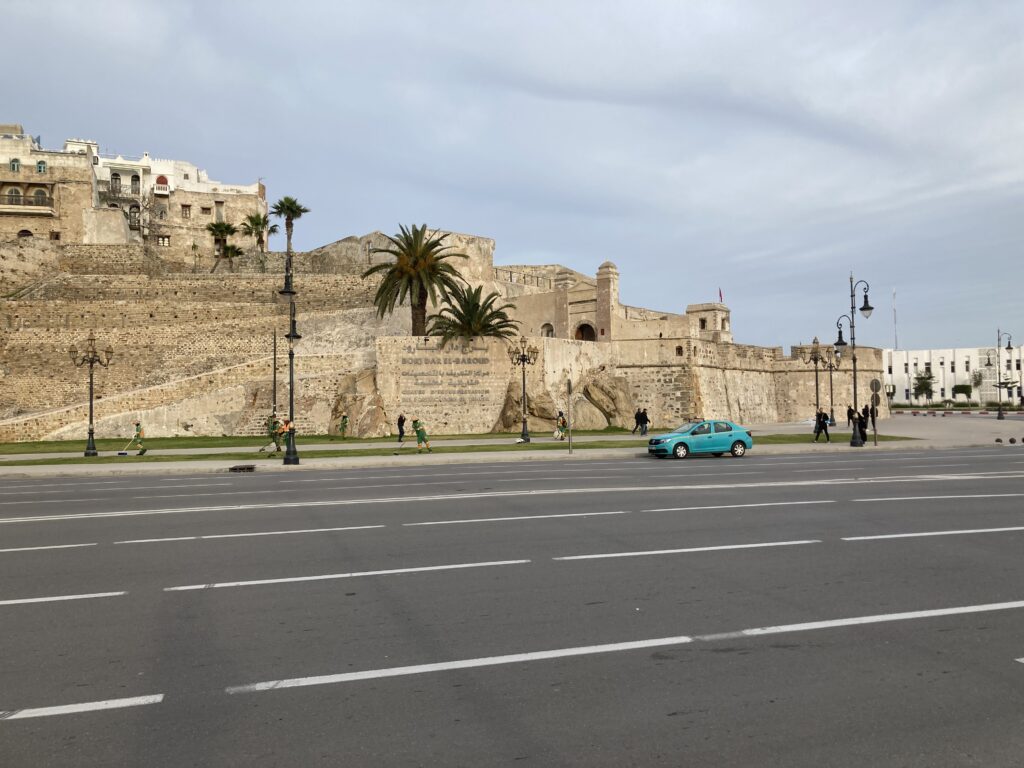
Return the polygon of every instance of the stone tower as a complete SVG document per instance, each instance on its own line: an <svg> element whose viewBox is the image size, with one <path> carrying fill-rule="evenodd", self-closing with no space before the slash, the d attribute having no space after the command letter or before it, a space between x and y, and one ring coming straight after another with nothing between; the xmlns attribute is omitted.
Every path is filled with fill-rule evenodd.
<svg viewBox="0 0 1024 768"><path fill-rule="evenodd" d="M614 263L606 261L599 267L596 277L597 284L596 301L597 341L602 342L609 342L615 338L615 323L619 313L619 271Z"/></svg>

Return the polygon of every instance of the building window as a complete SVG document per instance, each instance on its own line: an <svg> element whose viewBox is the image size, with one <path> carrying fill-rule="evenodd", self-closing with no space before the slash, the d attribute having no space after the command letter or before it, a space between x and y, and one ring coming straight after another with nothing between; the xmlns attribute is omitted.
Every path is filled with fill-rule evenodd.
<svg viewBox="0 0 1024 768"><path fill-rule="evenodd" d="M10 171L16 173L20 171L20 160L16 158L12 158L9 163Z"/></svg>
<svg viewBox="0 0 1024 768"><path fill-rule="evenodd" d="M140 208L136 205L132 205L129 210L129 224L131 228L138 228L140 219Z"/></svg>
<svg viewBox="0 0 1024 768"><path fill-rule="evenodd" d="M8 204L13 205L19 205L21 202L21 194L20 190L16 189L10 189L7 194L7 200Z"/></svg>
<svg viewBox="0 0 1024 768"><path fill-rule="evenodd" d="M541 334L543 337L550 338L554 337L554 329L552 325L548 323L546 323L541 326Z"/></svg>
<svg viewBox="0 0 1024 768"><path fill-rule="evenodd" d="M931 373L931 363L926 361L925 366L925 372L929 374Z"/></svg>
<svg viewBox="0 0 1024 768"><path fill-rule="evenodd" d="M218 223L224 221L224 201L215 201L215 219Z"/></svg>
<svg viewBox="0 0 1024 768"><path fill-rule="evenodd" d="M675 351L676 356L683 356L684 354L684 348L681 346L676 346Z"/></svg>
<svg viewBox="0 0 1024 768"><path fill-rule="evenodd" d="M116 173L112 173L110 177L110 182L109 187L111 194L120 194L121 190L121 178L120 174Z"/></svg>
<svg viewBox="0 0 1024 768"><path fill-rule="evenodd" d="M967 359L964 362L964 366L965 372L969 372L970 370L970 361L971 360Z"/></svg>
<svg viewBox="0 0 1024 768"><path fill-rule="evenodd" d="M171 237L166 235L162 235L157 237L157 245L163 247L170 247L171 241Z"/></svg>
<svg viewBox="0 0 1024 768"><path fill-rule="evenodd" d="M1021 360L1018 358L1015 362L1015 369L1018 371L1022 370L1021 369Z"/></svg>
<svg viewBox="0 0 1024 768"><path fill-rule="evenodd" d="M34 204L38 206L47 206L48 203L46 190L38 189L33 193Z"/></svg>
<svg viewBox="0 0 1024 768"><path fill-rule="evenodd" d="M909 388L904 390L904 399L909 401L910 399L910 395L911 393Z"/></svg>
<svg viewBox="0 0 1024 768"><path fill-rule="evenodd" d="M704 317L699 320L699 327L702 331L707 329L707 321Z"/></svg>
<svg viewBox="0 0 1024 768"><path fill-rule="evenodd" d="M893 371L892 369L892 365L890 364L888 367L888 374L891 375L892 375Z"/></svg>
<svg viewBox="0 0 1024 768"><path fill-rule="evenodd" d="M52 231L48 234L51 241L60 241L60 231Z"/></svg>
<svg viewBox="0 0 1024 768"><path fill-rule="evenodd" d="M181 218L186 219L191 219L191 205L182 204L181 207Z"/></svg>
<svg viewBox="0 0 1024 768"><path fill-rule="evenodd" d="M167 216L167 209L164 205L157 208L157 218L160 220L165 220Z"/></svg>
<svg viewBox="0 0 1024 768"><path fill-rule="evenodd" d="M189 180L190 178L189 174L188 173L184 173L183 176L184 180Z"/></svg>
<svg viewBox="0 0 1024 768"><path fill-rule="evenodd" d="M141 192L141 182L140 177L136 174L131 177L131 195L139 195Z"/></svg>
<svg viewBox="0 0 1024 768"><path fill-rule="evenodd" d="M1006 361L1006 371L1010 371L1012 366L1011 365L1012 361L1008 358Z"/></svg>
<svg viewBox="0 0 1024 768"><path fill-rule="evenodd" d="M904 373L907 374L909 373L909 363L904 362Z"/></svg>
<svg viewBox="0 0 1024 768"><path fill-rule="evenodd" d="M211 215L212 211L212 207L201 207L201 213L204 215Z"/></svg>
<svg viewBox="0 0 1024 768"><path fill-rule="evenodd" d="M38 161L36 165L36 170L38 174L45 174L47 170L47 165L45 161Z"/></svg>
<svg viewBox="0 0 1024 768"><path fill-rule="evenodd" d="M950 369L950 373L955 373L956 371L956 366L955 361L951 361L949 371Z"/></svg>

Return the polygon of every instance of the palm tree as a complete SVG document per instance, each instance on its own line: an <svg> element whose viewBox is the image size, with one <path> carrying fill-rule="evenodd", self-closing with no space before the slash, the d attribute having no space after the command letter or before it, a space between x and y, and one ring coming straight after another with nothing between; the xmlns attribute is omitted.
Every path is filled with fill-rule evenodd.
<svg viewBox="0 0 1024 768"><path fill-rule="evenodd" d="M238 233L235 226L227 222L221 221L207 223L206 229L214 239L215 247L215 261L214 266L211 272L215 271L219 263L219 259L223 256L228 244L228 238Z"/></svg>
<svg viewBox="0 0 1024 768"><path fill-rule="evenodd" d="M429 233L426 224L419 227L413 225L410 230L400 224L400 231L395 237L387 236L391 247L371 249L373 253L386 253L394 257L393 261L374 265L363 273L364 278L377 274L383 275L374 299L380 318L392 312L397 304L404 304L408 296L411 307L412 335L426 336L426 313L428 300L436 305L439 294L444 297L461 285L461 277L456 269L445 260L453 258L469 258L464 254L451 252L451 246L443 245L447 234Z"/></svg>
<svg viewBox="0 0 1024 768"><path fill-rule="evenodd" d="M287 196L285 196L275 203L271 211L273 215L284 219L285 223L287 250L288 255L292 252L292 238L294 221L299 218L304 214L310 212L310 210L301 205L297 199Z"/></svg>
<svg viewBox="0 0 1024 768"><path fill-rule="evenodd" d="M477 337L488 337L504 339L513 338L518 335L518 321L510 319L506 311L516 307L512 304L496 305L501 298L498 293L492 292L481 299L482 285L471 289L457 284L446 296L446 306L437 314L430 316L429 335L442 337L441 346L444 347L450 341L457 338L468 340Z"/></svg>
<svg viewBox="0 0 1024 768"><path fill-rule="evenodd" d="M239 246L232 244L226 244L223 249L222 254L222 259L227 259L229 266L229 271L233 272L235 271L233 259L244 255L244 253Z"/></svg>
<svg viewBox="0 0 1024 768"><path fill-rule="evenodd" d="M247 215L241 225L242 233L246 236L255 238L257 249L264 254L266 247L266 243L270 235L279 233L279 226L271 223L268 215L255 212Z"/></svg>

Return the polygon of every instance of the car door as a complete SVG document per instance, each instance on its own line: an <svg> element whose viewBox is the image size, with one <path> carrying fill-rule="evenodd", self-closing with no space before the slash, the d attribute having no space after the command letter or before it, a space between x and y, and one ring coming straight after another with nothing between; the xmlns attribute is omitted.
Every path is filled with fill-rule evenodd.
<svg viewBox="0 0 1024 768"><path fill-rule="evenodd" d="M733 440L733 430L732 425L727 422L720 422L716 421L714 424L714 438L713 443L715 452L725 452L730 450Z"/></svg>
<svg viewBox="0 0 1024 768"><path fill-rule="evenodd" d="M714 451L713 445L715 438L711 422L704 422L694 427L690 434L689 446L692 453L704 453Z"/></svg>

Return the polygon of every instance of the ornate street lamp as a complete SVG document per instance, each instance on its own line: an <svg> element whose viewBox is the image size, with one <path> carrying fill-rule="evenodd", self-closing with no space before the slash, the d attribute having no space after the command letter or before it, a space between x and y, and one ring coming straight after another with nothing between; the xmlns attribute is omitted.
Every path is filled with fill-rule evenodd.
<svg viewBox="0 0 1024 768"><path fill-rule="evenodd" d="M113 348L108 344L106 349L101 352L97 351L95 333L91 331L87 341L86 348L80 352L76 346L72 345L69 350L69 355L76 368L88 364L89 368L89 413L88 438L84 456L89 457L94 457L98 455L94 438L94 366L98 364L107 368L113 357Z"/></svg>
<svg viewBox="0 0 1024 768"><path fill-rule="evenodd" d="M520 441L526 443L530 442L530 436L528 430L527 417L526 366L535 364L539 354L538 348L534 346L528 346L527 338L521 337L519 346L511 345L508 350L508 355L513 366L520 366L522 370L522 429Z"/></svg>
<svg viewBox="0 0 1024 768"><path fill-rule="evenodd" d="M285 280L283 289L278 294L289 297L289 331L285 337L288 341L289 373L289 418L290 426L287 437L287 446L283 461L283 465L296 465L300 463L295 440L296 434L294 400L295 381L294 376L294 346L301 338L296 329L296 316L295 291L293 287L292 254L290 250L286 255L285 270Z"/></svg>
<svg viewBox="0 0 1024 768"><path fill-rule="evenodd" d="M815 419L820 409L819 367L823 360L819 339L814 336L808 357L800 356L805 364L814 364L815 376Z"/></svg>
<svg viewBox="0 0 1024 768"><path fill-rule="evenodd" d="M869 318L873 310L868 298L869 284L863 280L855 282L851 272L850 279L850 313L842 315L837 319L838 338L834 345L837 355L842 354L848 343L843 339L842 326L842 321L846 319L850 333L850 340L852 368L852 378L853 410L858 413L857 388L857 363L855 333L856 299L856 288L863 284L863 303L859 310L865 319ZM864 447L864 442L861 438L860 431L855 426L850 443L851 447Z"/></svg>
<svg viewBox="0 0 1024 768"><path fill-rule="evenodd" d="M1005 415L1002 408L1001 397L1001 392L1004 385L1003 381L1000 357L1000 345L1003 337L1005 336L1007 340L1006 350L1010 355L1011 361L1013 351L1011 334L997 329L997 339L996 350L997 360L995 366L995 372L996 380L995 385L997 392L997 420L1005 420ZM990 356L986 363L986 367L992 367L992 362Z"/></svg>
<svg viewBox="0 0 1024 768"><path fill-rule="evenodd" d="M831 347L826 347L823 353L823 367L827 369L829 373L830 418L829 419L829 427L836 427L834 413L833 372L839 369L841 360L841 352L835 350Z"/></svg>

